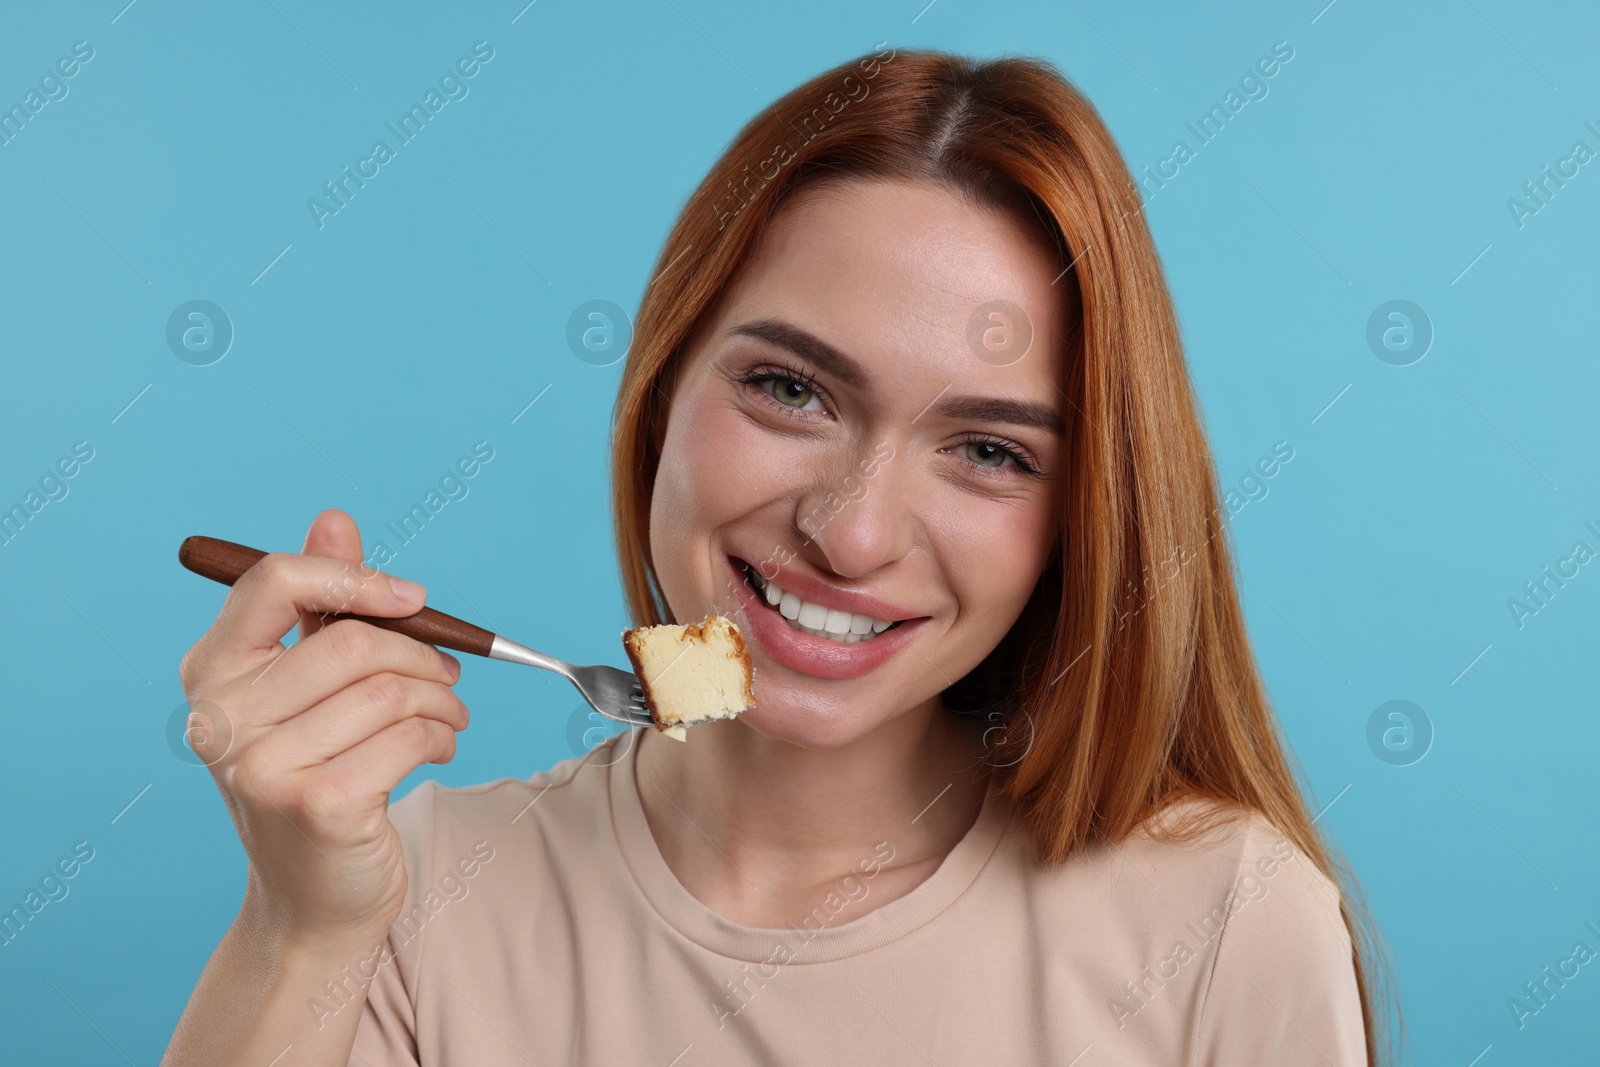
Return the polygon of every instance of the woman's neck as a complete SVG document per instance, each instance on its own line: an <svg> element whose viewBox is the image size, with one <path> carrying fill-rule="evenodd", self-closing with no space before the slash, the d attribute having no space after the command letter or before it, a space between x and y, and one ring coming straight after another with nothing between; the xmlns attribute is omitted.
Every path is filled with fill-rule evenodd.
<svg viewBox="0 0 1600 1067"><path fill-rule="evenodd" d="M637 756L637 785L650 829L667 864L690 894L729 920L756 927L779 927L805 913L846 877L873 870L870 910L910 891L928 877L973 824L983 805L989 774L973 724L947 711L936 700L926 709L905 713L844 749L813 751L767 737L736 721L697 731L685 745L644 732Z"/></svg>

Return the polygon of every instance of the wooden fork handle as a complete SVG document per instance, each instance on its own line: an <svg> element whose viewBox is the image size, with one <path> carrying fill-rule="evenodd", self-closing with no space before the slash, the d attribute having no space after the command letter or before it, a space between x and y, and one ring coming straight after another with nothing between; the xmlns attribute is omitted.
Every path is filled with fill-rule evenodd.
<svg viewBox="0 0 1600 1067"><path fill-rule="evenodd" d="M409 616L391 618L345 613L323 614L323 620L356 619L437 646L488 658L495 638L494 633L434 609L426 607ZM180 545L179 560L182 566L204 577L231 586L267 553L257 549L223 540L204 536L190 536Z"/></svg>

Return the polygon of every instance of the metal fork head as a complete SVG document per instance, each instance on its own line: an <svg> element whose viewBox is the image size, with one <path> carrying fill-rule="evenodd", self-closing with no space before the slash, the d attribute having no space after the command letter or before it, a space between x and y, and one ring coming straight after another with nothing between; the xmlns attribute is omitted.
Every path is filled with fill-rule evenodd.
<svg viewBox="0 0 1600 1067"><path fill-rule="evenodd" d="M599 665L572 668L571 679L587 702L603 717L630 725L653 725L653 720L644 702L642 688L635 674L611 666Z"/></svg>
<svg viewBox="0 0 1600 1067"><path fill-rule="evenodd" d="M589 704L602 716L629 725L653 725L653 720L645 704L639 681L633 673L605 665L580 667L515 642L501 635L495 635L488 656L493 659L516 663L558 673L570 680Z"/></svg>

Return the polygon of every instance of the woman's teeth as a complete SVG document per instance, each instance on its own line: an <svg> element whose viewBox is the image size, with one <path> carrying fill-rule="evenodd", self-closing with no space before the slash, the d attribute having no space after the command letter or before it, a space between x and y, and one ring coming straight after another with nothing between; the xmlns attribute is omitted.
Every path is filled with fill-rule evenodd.
<svg viewBox="0 0 1600 1067"><path fill-rule="evenodd" d="M772 607L784 618L791 628L820 637L848 644L869 640L895 624L869 616L832 609L802 600L794 593L785 591L774 583L755 576L752 571L752 577L760 583L759 588L768 605Z"/></svg>

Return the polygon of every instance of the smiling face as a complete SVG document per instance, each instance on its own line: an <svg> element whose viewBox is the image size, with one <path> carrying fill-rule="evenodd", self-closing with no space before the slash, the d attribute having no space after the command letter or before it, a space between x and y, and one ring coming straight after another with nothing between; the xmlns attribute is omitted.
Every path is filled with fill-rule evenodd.
<svg viewBox="0 0 1600 1067"><path fill-rule="evenodd" d="M726 614L740 626L754 657L757 706L723 729L747 728L812 749L845 745L901 714L937 710L939 693L978 665L1001 640L1022 610L1060 537L1060 503L1066 464L1063 346L1068 326L1058 264L1042 243L1004 214L976 206L937 186L853 180L801 191L783 204L753 256L681 355L651 503L650 546L659 582L676 622L697 622L708 613ZM994 349L1007 326L1033 335L1027 348ZM1019 307L1024 320L1009 322L979 309L993 300Z"/></svg>

